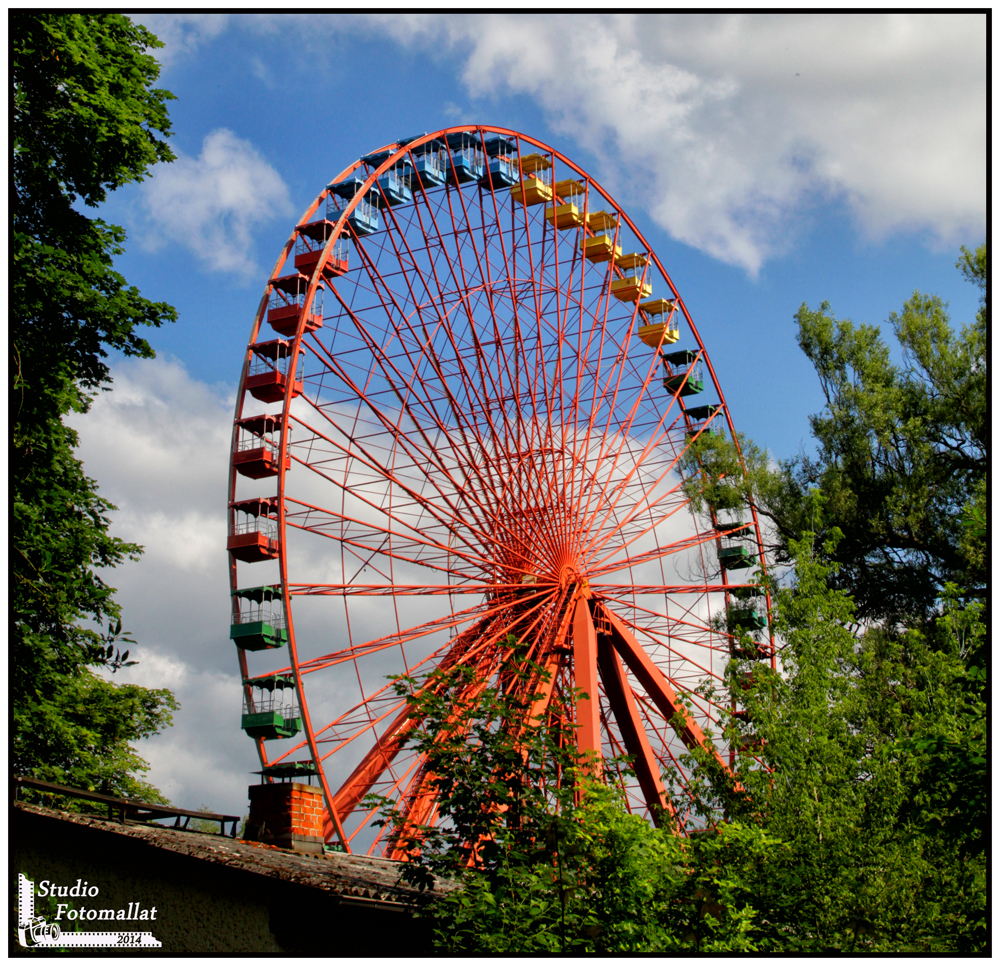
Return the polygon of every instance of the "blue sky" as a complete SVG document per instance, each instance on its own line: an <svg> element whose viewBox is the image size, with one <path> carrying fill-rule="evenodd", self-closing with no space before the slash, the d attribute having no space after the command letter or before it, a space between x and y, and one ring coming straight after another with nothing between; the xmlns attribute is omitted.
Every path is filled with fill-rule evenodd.
<svg viewBox="0 0 1000 966"><path fill-rule="evenodd" d="M145 295L177 306L179 322L149 337L160 357L155 363L112 362L117 386L80 421L82 457L106 494L118 503L117 532L148 546L145 560L113 574L129 627L142 643L133 681L176 688L184 705L174 732L143 745L154 766L150 778L180 803L240 810L254 758L227 705L239 691L232 652L216 632L226 610L224 516L228 435L239 372L253 316L275 257L302 211L333 176L361 155L401 137L465 122L501 125L531 134L573 159L612 192L648 239L686 301L718 374L737 427L781 458L808 444L808 415L822 407L818 382L795 342L794 312L828 299L836 316L881 325L916 288L948 299L956 324L973 318L977 294L954 269L960 246L981 244L985 230L985 16L975 15L748 15L477 17L156 14L139 17L166 42L160 84L178 96L170 105L176 163L115 194L100 214L129 231L128 250L117 266Z"/></svg>

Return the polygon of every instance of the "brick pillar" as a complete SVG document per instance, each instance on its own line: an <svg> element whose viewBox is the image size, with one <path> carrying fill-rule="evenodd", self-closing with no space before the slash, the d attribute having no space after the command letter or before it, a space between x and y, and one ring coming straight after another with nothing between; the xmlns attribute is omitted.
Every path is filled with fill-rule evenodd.
<svg viewBox="0 0 1000 966"><path fill-rule="evenodd" d="M324 810L321 789L309 785L293 782L249 785L250 813L245 833L246 840L259 841L297 851L323 853L323 818Z"/></svg>

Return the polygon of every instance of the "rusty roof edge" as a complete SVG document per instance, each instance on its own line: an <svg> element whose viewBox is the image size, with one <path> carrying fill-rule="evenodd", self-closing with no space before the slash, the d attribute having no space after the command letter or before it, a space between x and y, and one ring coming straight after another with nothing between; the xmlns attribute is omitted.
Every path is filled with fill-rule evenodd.
<svg viewBox="0 0 1000 966"><path fill-rule="evenodd" d="M321 890L355 902L409 905L427 899L430 892L445 892L459 887L458 883L437 878L431 890L422 890L401 881L399 877L403 863L383 858L330 853L321 856L290 851L213 834L200 834L160 826L137 823L122 824L93 815L56 810L20 801L11 802L14 808L50 819L96 829L105 833L138 840L176 854Z"/></svg>

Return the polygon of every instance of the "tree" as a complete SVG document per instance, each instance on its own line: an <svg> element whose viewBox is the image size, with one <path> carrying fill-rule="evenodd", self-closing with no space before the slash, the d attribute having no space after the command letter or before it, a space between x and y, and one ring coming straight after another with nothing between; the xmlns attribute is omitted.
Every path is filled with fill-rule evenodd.
<svg viewBox="0 0 1000 966"><path fill-rule="evenodd" d="M766 518L780 577L767 579L780 662L776 671L761 663L748 631L727 670L726 685L741 706L722 721L724 735L737 754L733 773L696 746L685 761L705 829L681 841L627 815L614 791L585 781L583 763L567 752L564 736L539 729L514 739L495 723L520 717L487 689L474 709L457 706L447 689L414 695L414 713L425 717L419 739L442 800L443 829L399 829L410 836L412 875L425 868L459 875L465 887L434 902L440 947L451 952L982 952L985 948L987 778L985 672L986 401L985 302L972 326L953 334L939 299L916 294L891 321L904 351L904 367L895 367L876 329L835 320L827 308L799 310L800 342L817 367L829 405L812 422L820 453L772 467L764 450L744 438L740 445L704 433L688 449L688 492L696 509L739 509L751 504ZM985 280L986 248L964 253L958 267L978 285ZM571 776L583 792L569 797L554 776Z"/></svg>
<svg viewBox="0 0 1000 966"><path fill-rule="evenodd" d="M169 692L117 687L96 678L88 668L102 666L115 670L129 661L115 644L122 641L119 609L98 570L137 558L142 548L108 535L110 503L102 498L73 452L78 437L61 420L69 411L86 412L94 391L110 387L107 349L149 359L153 349L135 332L138 325L158 326L177 317L173 307L144 299L112 266L125 241L124 229L84 215L75 205L99 206L111 190L144 177L152 163L174 159L164 139L170 130L165 104L174 95L151 87L160 68L147 49L162 46L154 35L120 15L54 14L19 11L10 15L13 149L12 254L10 271L11 389L11 688L14 726L12 767L40 777L122 790L130 788L130 772L143 766L127 742L166 727L176 704Z"/></svg>
<svg viewBox="0 0 1000 966"><path fill-rule="evenodd" d="M472 669L461 665L433 673L421 682L399 677L395 685L421 723L411 739L414 749L426 755L425 772L438 798L439 820L433 825L408 825L389 799L372 798L384 811L377 824L390 826L390 840L408 854L403 878L426 887L433 882L431 873L457 879L462 888L437 895L423 912L433 920L436 946L448 954L621 954L657 951L753 951L749 909L730 901L732 881L718 877L718 850L710 840L694 845L627 812L620 791L593 778L591 758L576 751L574 738L556 721L526 721L532 681L540 687L546 671L525 658L512 635L507 673L523 681L524 688L484 687ZM754 828L723 835L728 855L745 854L748 841L759 850L768 840ZM627 762L605 762L606 772L627 769Z"/></svg>
<svg viewBox="0 0 1000 966"><path fill-rule="evenodd" d="M983 292L975 322L954 333L940 299L916 293L890 320L903 351L903 366L894 366L876 329L835 320L825 302L817 313L803 306L798 313L801 345L816 366L827 400L825 412L811 418L819 453L771 466L762 448L741 439L747 474L731 441L699 438L687 456L696 476L689 492L700 507L755 507L765 520L775 564L792 566L791 586L775 593L783 667L777 677L755 668L754 686L744 697L752 726L732 721L732 737L739 743L751 731L768 775L755 765L740 780L752 792L742 813L717 780L711 790L735 814L759 821L785 842L784 854L797 857L796 880L811 876L811 894L824 897L826 919L800 909L802 920L815 920L809 935L867 948L977 950L984 945L984 854L987 814L986 683L986 500L989 452L986 425L986 245L963 251L957 268ZM808 838L810 810L826 813L824 847ZM811 774L817 800L795 803L797 774ZM853 912L835 898L839 888L842 897L865 896L866 911ZM867 878L865 856L878 856L879 880ZM905 915L885 897L895 893L911 899ZM846 816L844 847L827 848ZM853 918L876 931L860 937L847 926Z"/></svg>
<svg viewBox="0 0 1000 966"><path fill-rule="evenodd" d="M852 594L858 620L901 623L930 619L948 582L979 598L985 597L986 571L983 539L974 540L962 524L963 508L985 513L988 459L986 252L985 243L973 252L963 249L957 268L982 292L976 320L954 333L943 300L917 292L889 320L902 351L903 365L895 365L877 327L835 319L826 301L815 311L803 304L796 315L800 345L815 367L827 402L824 411L809 419L818 450L814 458L804 454L771 469L764 451L743 439L748 474L742 474L739 457L731 443L703 436L689 449L688 466L705 474L691 489L696 503L719 506L752 504L768 523L777 564L791 562L790 544L808 531L818 533L821 546L834 527L841 532L833 560L839 565L833 580Z"/></svg>
<svg viewBox="0 0 1000 966"><path fill-rule="evenodd" d="M982 732L983 705L974 696L957 694L968 671L956 649L928 645L921 637L857 629L850 596L829 584L833 547L815 549L811 535L791 546L794 566L790 584L773 588L775 631L783 647L778 671L749 658L731 661L726 682L743 707L725 721L725 736L738 750L734 774L725 774L698 748L683 763L698 767L699 810L721 831L700 838L701 866L726 888L709 887L713 902L724 910L741 909L752 947L763 952L833 953L888 952L977 952L985 947L986 866L978 830L966 828L962 839L948 823L977 791L962 787L956 762L941 772L934 738L948 737L956 746ZM926 742L931 746L924 759L912 753Z"/></svg>

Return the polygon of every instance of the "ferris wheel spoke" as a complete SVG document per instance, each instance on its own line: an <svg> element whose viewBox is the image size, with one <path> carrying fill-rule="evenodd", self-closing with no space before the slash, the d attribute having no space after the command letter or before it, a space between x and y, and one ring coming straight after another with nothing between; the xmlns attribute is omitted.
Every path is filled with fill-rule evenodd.
<svg viewBox="0 0 1000 966"><path fill-rule="evenodd" d="M559 623L550 639L539 643L538 647L526 656L540 666L539 672L531 677L529 686L532 690L534 699L525 717L522 730L532 723L540 722L552 707L554 698L558 691L558 675L564 665L571 620L575 617L574 608L569 605L571 597L569 588L564 588L553 614L559 618Z"/></svg>
<svg viewBox="0 0 1000 966"><path fill-rule="evenodd" d="M402 748L406 738L414 726L408 700L396 700L376 717L362 718L358 712L371 706L376 697L372 696L321 729L316 735L329 733L329 737L317 738L318 744L333 744L321 757L321 761L325 761L354 741L374 731L379 725L395 713L397 718L382 731L373 747L365 757L364 762L369 762L381 755L385 756L394 746L393 742L399 737L401 743L386 761L390 762ZM386 690L392 685L385 685L377 694ZM360 766L353 775L363 774ZM345 725L351 729L345 731Z"/></svg>
<svg viewBox="0 0 1000 966"><path fill-rule="evenodd" d="M394 779L387 790L389 795L395 797L397 801L406 801L410 796L415 785L422 775L425 758L421 756L413 756L407 768L399 777ZM380 829L376 839L377 844L384 836L393 834L388 823ZM394 852L389 854L390 858L394 857Z"/></svg>
<svg viewBox="0 0 1000 966"><path fill-rule="evenodd" d="M645 694L632 692L643 715L648 733L656 738L658 751L654 754L660 764L661 772L668 771L681 778L681 791L688 801L690 807L697 804L695 794L690 787L690 776L687 769L675 752L668 730L673 731L669 724L660 716L655 705ZM681 822L683 828L683 816L678 816ZM671 810L677 815L676 809Z"/></svg>
<svg viewBox="0 0 1000 966"><path fill-rule="evenodd" d="M578 447L574 452L574 462L583 461L583 451L590 446L595 423L598 415L597 398L597 389L601 376L601 366L607 332L607 314L610 307L610 298L605 285L602 285L602 295L598 297L598 303L593 315L593 324L589 327L587 347L583 347L584 326L583 321L583 306L581 301L580 343L578 349L578 360L574 398L574 434L578 440ZM586 429L580 434L578 418L581 388L588 374L586 363L595 338L595 333L599 333L596 363L593 368L592 375L593 392L590 402ZM579 484L579 492L575 498L578 502L582 497L585 484L582 479ZM585 504L582 516L587 517L587 508ZM603 318L597 320L603 306ZM592 475L590 489L592 489L594 477ZM603 439L599 446L603 447L604 443Z"/></svg>
<svg viewBox="0 0 1000 966"><path fill-rule="evenodd" d="M443 313L442 318L445 322L444 328L454 354L454 358L460 363L460 370L467 403L474 413L477 409L487 409L477 397L471 386L471 380L462 362L461 354L453 328L447 321L451 313ZM449 262L452 273L452 279L460 296L459 303L465 311L470 332L475 338L475 322L469 299L478 291L476 284L464 277L461 281L455 276L454 265ZM457 421L461 421L464 417L463 407L455 405L455 401L451 400L453 413ZM438 297L444 302L444 290L432 265L432 272L438 291ZM440 360L434 358L435 370L443 385L445 381ZM442 245L444 241L431 209L430 213ZM485 374L479 365L478 372L485 390ZM480 271L479 285L486 285L486 279ZM433 345L429 340L428 347L433 354ZM492 435L495 443L497 439L495 430ZM429 292L425 279L424 288ZM490 428L494 429L491 421Z"/></svg>
<svg viewBox="0 0 1000 966"><path fill-rule="evenodd" d="M674 486L650 503L650 496L656 492L678 462L677 455L665 461L667 466L662 467L651 464L647 457L652 448L647 445L639 457L632 457L627 461L632 464L623 477L612 483L621 455L621 448L616 452L602 486L595 478L592 482L594 488L601 486L594 501L594 511L588 519L591 531L600 535L605 543L622 527L626 525L640 513L650 511L661 502L671 499L681 485ZM641 487L642 497L634 503L614 529L608 530L607 520L617 512L619 503L636 487ZM588 508L594 495L592 491L588 496ZM662 430L660 438L665 439L668 431ZM628 446L629 440L624 437L622 447ZM598 515L602 513L604 517L598 522ZM640 467L645 469L640 477ZM593 544L586 549L591 551Z"/></svg>
<svg viewBox="0 0 1000 966"><path fill-rule="evenodd" d="M668 405L659 416L640 455L632 460L632 468L621 483L619 490L628 484L631 477L646 460L647 456L667 438L669 431L664 426L680 391L680 387L673 394ZM658 364L658 358L654 356L636 398L629 411L625 423L619 425L615 435L622 439L622 445L627 445L630 439L629 433L644 397L649 405L648 387ZM614 394L615 400L619 391L624 370L624 355L623 353ZM673 459L661 475L660 480L675 466L679 456L675 455ZM605 437L610 435L610 413L614 410L609 410L609 422L605 428ZM607 483L602 494L602 499L608 499ZM617 499L611 502L612 509L617 502ZM608 484L612 480L609 473ZM632 330L630 325L629 336Z"/></svg>
<svg viewBox="0 0 1000 966"><path fill-rule="evenodd" d="M429 771L425 759L420 765L412 781L401 799L404 803L402 821L398 828L399 836L389 858L400 862L406 858L407 850L404 845L406 833L410 830L416 830L423 826L430 825L436 806L436 790L433 776Z"/></svg>
<svg viewBox="0 0 1000 966"><path fill-rule="evenodd" d="M524 586L517 584L498 584L483 582L473 582L470 577L470 582L458 584L442 584L434 585L393 583L371 584L350 583L330 584L326 583L308 584L288 584L288 592L293 597L324 596L438 596L483 595L490 592L519 590Z"/></svg>
<svg viewBox="0 0 1000 966"><path fill-rule="evenodd" d="M531 218L526 205L522 205L521 210L524 216L523 229L526 242L523 248L528 260L528 276L530 280L530 307L535 319L542 318L542 295L539 289L539 278L538 269L535 264L534 252L531 237ZM526 378L531 371L532 365L529 356L529 348L520 323L520 313L515 311L514 316L516 335L516 344L520 352L518 370L523 363L523 370ZM529 383L527 398L531 405L530 422L533 435L540 422L541 413L537 396L537 382L532 379ZM544 222L542 228L542 243L545 238Z"/></svg>
<svg viewBox="0 0 1000 966"><path fill-rule="evenodd" d="M425 468L430 460L430 458L425 456L424 460L418 457L426 454L413 454L412 456L414 465ZM459 494L465 497L474 490L474 487L463 487L456 484L456 488ZM466 510L471 512L476 515L478 508L475 501L470 505L468 499L465 499L466 506ZM443 494L443 492L439 486L437 486L436 481L428 477L437 488L438 492ZM477 473L477 474L481 483L483 482L482 475ZM373 458L369 455L369 462L374 462ZM447 469L443 466L441 467L447 475ZM309 427L313 432L317 432L313 427ZM447 501L448 505L454 505L451 501ZM323 434L319 434L325 438L328 438ZM426 469L424 469L424 474L426 475ZM341 448L346 451L346 448L342 447ZM456 483L453 479L451 483ZM440 430L443 427L439 427Z"/></svg>
<svg viewBox="0 0 1000 966"><path fill-rule="evenodd" d="M346 648L316 657L300 664L300 673L308 674L379 652L386 649L411 643L441 632L450 630L478 617L482 617L482 609L479 605L462 611L451 613L444 617L438 618L359 644L352 644ZM451 643L442 645L426 658L417 667L427 663L447 650Z"/></svg>
<svg viewBox="0 0 1000 966"><path fill-rule="evenodd" d="M314 405L315 410L344 437L348 445L321 431L297 414L292 414L292 419L318 438L334 447L342 461L356 461L371 471L377 478L399 483L401 487L412 496L419 499L420 495L411 491L397 478L398 472L379 460L375 452L382 439L383 434L391 436L398 433L398 428L382 416L380 410L373 403L366 401L366 405L380 420L379 430L363 434L348 433L320 407ZM407 450L410 461L407 468L420 474L427 483L436 488L440 487L440 481L428 471L433 467L444 476L448 476L446 465L435 465L435 457L431 457L434 442L428 439L426 451L414 446ZM305 457L296 457L308 468L316 471L320 463L312 458L311 454ZM437 496L453 514L458 509L448 505L451 492L438 490ZM306 450L313 441L307 440L294 443L295 450ZM365 446L364 440L372 440Z"/></svg>
<svg viewBox="0 0 1000 966"><path fill-rule="evenodd" d="M620 449L616 456L595 504L594 519L602 510L605 518L594 528L606 538L614 535L614 530L608 531L605 524L609 517L617 511L619 505L636 486L641 486L643 493L642 498L633 504L617 526L624 526L640 513L650 511L660 503L672 497L681 485L673 486L650 503L650 497L657 492L663 482L675 468L680 458L676 455L664 461L666 465L651 463L647 456L651 449L648 445L638 457L631 457L628 461L631 465L622 477L612 485L613 475L621 455ZM666 438L667 430L661 432L661 440ZM627 446L629 441L625 439L622 446Z"/></svg>
<svg viewBox="0 0 1000 966"><path fill-rule="evenodd" d="M400 417L405 415L410 418L424 441L424 448L414 447L411 442L404 442L398 426L394 426L382 413L381 408L360 389L349 382L338 363L329 355L329 363L333 369L337 370L348 385L354 388L358 396L382 424L386 432L393 433L394 444L402 447L410 459L414 469L421 473L430 485L436 489L442 502L455 511L451 501L452 492L440 489L440 482L427 471L432 467L450 481L458 493L462 493L461 487L453 480L432 439L428 437L421 421L411 407L409 391L405 392L399 387L394 391L400 402ZM433 409L425 407L435 425L437 431L447 436L447 428ZM340 428L320 407L316 407L333 426ZM370 462L379 465L371 453L365 453ZM373 342L371 348L372 354L378 354ZM358 445L358 440L351 438L352 445ZM323 433L319 435L333 444ZM475 507L469 507L470 512L475 512ZM388 471L382 466L383 473Z"/></svg>
<svg viewBox="0 0 1000 966"><path fill-rule="evenodd" d="M665 720L669 722L681 711L683 723L677 730L680 737L688 747L701 746L711 751L721 764L725 767L713 744L707 740L700 726L683 712L683 707L666 678L642 648L624 621L611 608L604 608L612 629L612 642L628 668L642 686Z"/></svg>
<svg viewBox="0 0 1000 966"><path fill-rule="evenodd" d="M340 815L352 809L364 798L401 751L413 730L421 725L422 719L413 714L411 705L408 701L406 706L386 729L334 795L333 808ZM443 671L457 663L464 655L465 636L471 637L488 626L488 621L482 621L477 626L455 641L450 647L448 653L439 666ZM487 680L475 680L461 692L459 699L466 699L485 688ZM418 689L417 695L425 690L425 686ZM439 688L444 685L440 683L435 686Z"/></svg>
<svg viewBox="0 0 1000 966"><path fill-rule="evenodd" d="M317 731L316 736L317 745L334 745L321 755L321 761L325 761L351 743L374 731L381 724L394 714L398 714L408 703L403 699L390 704L374 717L367 715L362 719L358 712L363 709L367 712L373 705L382 690L343 714ZM389 725L384 733L390 735L396 730L393 725ZM355 725L355 716L361 724ZM346 726L350 726L350 730L346 730Z"/></svg>
<svg viewBox="0 0 1000 966"><path fill-rule="evenodd" d="M487 235L487 224L485 216L482 221L487 281L486 289L496 350L503 363L500 375L506 374L509 386L513 389L516 411L520 414L519 387L510 367L510 360L504 350L500 322L497 315L496 296L497 281L494 277L489 256L490 247ZM515 322L517 315L516 275L513 268L513 249L508 253L504 231L501 227L501 212L495 191L491 188L489 195L493 208L496 229L495 234L495 247L499 249L503 264L502 280L498 283L500 287L506 288ZM493 397L500 403L499 408L504 424L505 436L509 439L512 435L506 408L502 403L503 389L501 383ZM477 355L485 355L479 335L473 326L472 332ZM514 246L516 229L512 226L509 243ZM519 423L517 435L521 428Z"/></svg>
<svg viewBox="0 0 1000 966"><path fill-rule="evenodd" d="M492 512L484 502L478 499L470 488L456 486L455 491L464 503L460 508L449 501L445 505L448 515L442 514L432 499L434 494L422 493L406 482L398 470L379 463L369 451L359 448L363 457L322 433L298 417L293 417L295 422L344 453L347 458L360 462L374 474L372 480L376 487L376 495L384 499L385 491L380 489L382 482L397 486L421 512L430 515L436 524L446 527L451 535L460 537L467 546L474 546L470 540L485 533L455 526L463 521L468 525L471 514L473 523L480 515ZM346 495L348 494L410 532L426 532L426 522L419 519L411 522L391 514L382 503L363 495L361 480L341 481L321 469L314 460L310 462L295 454L295 459L312 472L325 479ZM493 518L480 526L494 528L503 523ZM380 528L381 532L397 534L392 527L386 525ZM434 482L425 465L422 474L426 480ZM327 510L333 520L343 515ZM473 512L478 501L479 516ZM414 469L421 465L420 461L414 461ZM302 501L293 501L305 506L310 506ZM442 492L438 485L437 492Z"/></svg>
<svg viewBox="0 0 1000 966"><path fill-rule="evenodd" d="M413 730L421 723L412 714L408 704L377 740L333 796L332 806L339 816L347 814L366 796L403 749Z"/></svg>
<svg viewBox="0 0 1000 966"><path fill-rule="evenodd" d="M695 644L709 651L717 651L723 649L703 644L704 634L711 630L705 624L671 618L666 623L662 631L656 632L635 622L621 619L636 631L640 631L651 639L661 649L688 669L690 674L696 672L718 681L724 680L719 673L700 663L688 653L679 650L669 641L676 640L683 644ZM674 675L666 674L667 681L685 691L692 690L680 683ZM663 617L655 611L633 605L632 610L647 614L651 617ZM689 637L683 636L686 631L695 632Z"/></svg>
<svg viewBox="0 0 1000 966"><path fill-rule="evenodd" d="M468 575L447 566L442 566L429 556L404 555L399 546L410 548L424 548L429 551L434 551L446 558L457 558L476 570L489 568L490 562L478 549L474 554L465 552L455 545L416 536L420 532L427 534L428 528L419 529L415 526L400 520L393 521L406 528L406 532L368 520L361 520L336 511L289 498L288 502L304 509L285 514L287 523L295 528L339 541L356 548L394 558L406 563L415 563L443 572L454 572L457 577L468 580ZM359 539L363 534L370 534L373 541L379 540L378 547ZM383 541L390 537L396 540L397 546L395 550L387 548ZM516 553L515 547L505 548L512 554ZM358 496L352 490L351 496Z"/></svg>
<svg viewBox="0 0 1000 966"><path fill-rule="evenodd" d="M716 535L697 534L679 539L645 552L617 560L612 559L622 554L622 550L656 530L655 526L645 528L636 534L601 560L591 564L589 570L596 577L605 577L626 568L634 568L689 549L703 547L716 541ZM662 525L673 513L657 521L657 525Z"/></svg>
<svg viewBox="0 0 1000 966"><path fill-rule="evenodd" d="M698 671L718 681L723 681L722 675L709 667L706 667L688 654L677 649L670 641L676 640L683 644L695 644L710 651L724 650L728 655L728 648L715 647L703 643L705 634L711 630L708 626L701 622L672 618L664 622L662 616L653 610L632 604L629 608L631 611L645 614L664 623L664 629L658 632L642 626L637 622L622 618L623 622L646 635L661 648L693 671Z"/></svg>
<svg viewBox="0 0 1000 966"><path fill-rule="evenodd" d="M417 392L420 365L406 346L404 340L399 339L411 375L407 376L386 352L366 331L362 320L352 314L355 327L382 373L402 407L413 420L415 426L421 427L422 423L412 409L411 399L415 399L430 417L432 422L442 431L446 431L446 424L429 397L420 397ZM430 341L420 337L404 314L399 311L412 342L419 350L419 357L432 362L428 349L433 347L433 335ZM360 398L367 399L367 389L353 385L351 380L342 372L336 359L319 343L328 365L339 372L344 381L352 386ZM447 326L450 313L457 307L457 303L453 308L440 313L437 323L442 326ZM439 367L436 373L440 380L441 388L447 393L447 382ZM375 414L380 415L380 406L369 404ZM450 408L453 414L457 411L452 399ZM418 305L415 311L420 313L422 308ZM396 442L406 442L401 436Z"/></svg>
<svg viewBox="0 0 1000 966"><path fill-rule="evenodd" d="M353 644L346 648L325 654L299 664L300 674L311 674L349 661L353 661L392 648L413 642L445 630L450 630L477 618L483 618L482 605L473 607L360 644ZM518 627L545 607L552 595L551 591L542 591L534 595L530 605L525 610L520 602L499 603L486 612L486 619L492 621L505 620L501 630L469 643L467 630L458 635L466 641L467 657L475 656L477 649L484 649L504 639L508 631ZM438 648L413 669L432 662L451 646L450 642Z"/></svg>
<svg viewBox="0 0 1000 966"><path fill-rule="evenodd" d="M642 513L647 512L652 513L653 509L671 499L678 499L674 496L679 492L683 493L683 481L672 487L655 499L651 501L647 498L633 506L622 519L615 523L613 527L599 530L600 538L587 547L588 552L593 553L605 545ZM646 488L646 493L652 493L656 491L673 468L672 464L654 480L649 482ZM677 505L672 507L668 516L689 503L689 498L685 494ZM621 493L609 508L605 516L605 520L613 512L621 498Z"/></svg>

